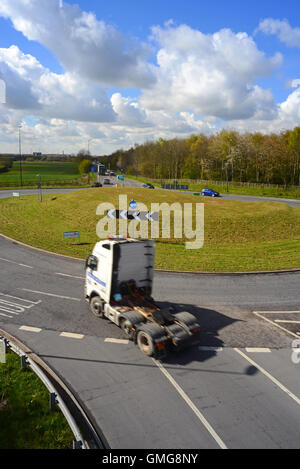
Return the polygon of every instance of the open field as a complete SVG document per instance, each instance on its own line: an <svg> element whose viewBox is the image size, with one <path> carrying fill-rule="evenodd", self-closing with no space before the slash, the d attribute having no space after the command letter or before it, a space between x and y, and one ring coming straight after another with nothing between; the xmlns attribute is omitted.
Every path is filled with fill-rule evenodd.
<svg viewBox="0 0 300 469"><path fill-rule="evenodd" d="M244 186L234 185L234 182L229 184L229 194L243 195L280 198L295 199L300 199L300 189L293 189L289 188L285 189L282 187L258 187ZM207 184L192 183L184 181L178 180L178 184L188 184L190 192L199 192L203 189L207 187L221 193L226 194L226 185L216 184L212 184L208 182ZM155 186L161 188L161 183L150 178L138 177L130 175L126 177L137 180L141 182L149 182ZM173 180L166 182L167 183L172 184Z"/></svg>
<svg viewBox="0 0 300 469"><path fill-rule="evenodd" d="M74 437L63 415L60 411L52 412L49 406L49 392L38 378L29 368L21 372L20 358L12 352L8 352L6 356L6 364L0 364L0 449L71 449Z"/></svg>
<svg viewBox="0 0 300 469"><path fill-rule="evenodd" d="M39 179L39 175L41 175L42 185L69 185L76 181L81 176L78 171L77 164L70 162L54 162L46 161L38 162L40 161L28 162L22 162L22 173L23 187L37 186ZM18 187L20 184L20 169L19 162L15 161L11 170L4 173L0 173L0 188L12 186Z"/></svg>
<svg viewBox="0 0 300 469"><path fill-rule="evenodd" d="M205 206L205 239L204 248L197 250L185 250L185 239L175 239L172 230L170 239L159 239L157 245L156 269L216 272L237 272L275 270L294 268L300 268L300 209L273 202L242 202L211 199L200 200ZM4 199L0 201L0 232L28 244L51 251L76 257L85 258L97 241L96 226L100 218L96 213L97 205L102 202L110 202L118 209L118 194L127 194L128 202L133 199L144 204L150 209L153 202L182 203L200 203L199 198L188 194L180 194L180 200L176 192L150 191L146 189L124 188L106 188L78 191L67 194L45 195L41 204L36 196L29 196L18 199ZM80 230L80 243L76 240L63 240L63 231Z"/></svg>

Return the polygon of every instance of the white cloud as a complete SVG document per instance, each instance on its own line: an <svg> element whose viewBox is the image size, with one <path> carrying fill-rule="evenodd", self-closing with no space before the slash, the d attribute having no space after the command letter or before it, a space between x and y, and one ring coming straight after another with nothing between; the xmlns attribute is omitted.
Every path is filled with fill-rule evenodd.
<svg viewBox="0 0 300 469"><path fill-rule="evenodd" d="M268 35L276 35L286 46L291 47L296 47L300 48L300 28L292 28L289 23L286 19L282 20L278 20L271 18L267 18L261 21L256 31L260 31Z"/></svg>
<svg viewBox="0 0 300 469"><path fill-rule="evenodd" d="M109 99L103 89L97 84L82 80L78 75L68 72L61 75L56 74L45 68L32 56L23 54L16 45L6 49L0 49L0 77L6 84L6 108L22 109L29 112L35 111L40 116L91 122L114 121L116 116Z"/></svg>
<svg viewBox="0 0 300 469"><path fill-rule="evenodd" d="M111 98L111 101L113 108L117 115L117 123L130 126L132 125L137 126L142 126L147 125L146 121L147 117L145 110L141 109L137 101L138 100L123 97L120 93L114 93Z"/></svg>
<svg viewBox="0 0 300 469"><path fill-rule="evenodd" d="M193 133L214 133L223 126L244 130L270 132L300 125L300 91L298 78L290 81L293 91L283 103L276 103L271 91L257 85L258 78L271 76L282 61L281 53L268 58L257 46L253 38L245 33L236 34L227 28L212 34L205 34L186 25L176 26L172 20L159 27L152 27L151 47L125 37L115 28L97 19L94 14L82 11L78 6L52 0L0 0L0 14L11 19L16 29L22 32L28 39L37 41L52 51L66 70L59 75L45 67L32 55L23 53L17 46L0 49L0 77L7 85L7 103L0 106L1 140L4 149L17 150L16 133L17 123L27 115L33 116L31 123L26 118L23 128L24 150L78 152L92 137L91 148L95 154L109 153L117 148L125 148L151 139L185 137ZM259 28L268 34L278 34L288 45L297 44L297 29L292 29L287 22L261 21ZM154 44L157 52L155 65L147 63L147 52ZM122 88L139 87L138 98L128 97ZM116 90L109 96L104 84Z"/></svg>
<svg viewBox="0 0 300 469"><path fill-rule="evenodd" d="M158 27L153 28L152 37L158 43L160 48L157 54L158 67L153 67L153 71L156 75L157 81L153 87L144 91L141 101L144 107L151 109L171 109L178 112L193 110L196 114L214 116L224 119L243 118L249 118L263 108L266 115L267 108L272 113L275 105L271 93L260 88L255 83L257 78L269 76L273 71L275 67L281 65L282 57L278 54L271 58L267 58L263 52L259 51L253 39L245 33L235 34L227 28L214 34L204 34L185 25L180 26L164 28Z"/></svg>
<svg viewBox="0 0 300 469"><path fill-rule="evenodd" d="M15 28L30 40L38 41L52 51L66 70L80 75L96 82L110 86L133 87L145 87L153 82L153 77L149 72L146 61L148 50L143 44L139 44L133 40L124 36L112 26L98 20L94 13L82 11L78 6L51 0L1 0L0 7L0 14L6 18L10 18Z"/></svg>

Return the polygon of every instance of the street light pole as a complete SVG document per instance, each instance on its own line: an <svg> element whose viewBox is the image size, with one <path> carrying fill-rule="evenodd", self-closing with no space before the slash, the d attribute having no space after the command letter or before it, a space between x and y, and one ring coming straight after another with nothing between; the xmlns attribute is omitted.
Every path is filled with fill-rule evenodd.
<svg viewBox="0 0 300 469"><path fill-rule="evenodd" d="M90 143L93 139L92 138L88 140L88 152L89 154L89 149Z"/></svg>
<svg viewBox="0 0 300 469"><path fill-rule="evenodd" d="M21 143L21 130L22 124L20 124L18 125L19 131L19 158L20 176L20 185L22 188L23 183L22 176L22 160Z"/></svg>
<svg viewBox="0 0 300 469"><path fill-rule="evenodd" d="M41 203L42 201L42 178L40 174L39 174L35 176L39 177L38 187L39 189L39 199Z"/></svg>

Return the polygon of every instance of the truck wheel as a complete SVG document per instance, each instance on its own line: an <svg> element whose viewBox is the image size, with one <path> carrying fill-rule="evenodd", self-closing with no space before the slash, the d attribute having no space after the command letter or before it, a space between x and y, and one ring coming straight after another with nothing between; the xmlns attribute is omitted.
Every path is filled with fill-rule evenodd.
<svg viewBox="0 0 300 469"><path fill-rule="evenodd" d="M90 304L90 309L93 314L98 318L103 318L104 316L104 311L103 313L104 307L104 303L99 296L95 296L91 299Z"/></svg>
<svg viewBox="0 0 300 469"><path fill-rule="evenodd" d="M143 331L139 331L137 337L137 343L141 351L145 354L149 356L150 356L154 355L155 347L154 349L154 344L151 336L147 333Z"/></svg>
<svg viewBox="0 0 300 469"><path fill-rule="evenodd" d="M123 319L121 322L120 327L127 337L132 340L133 338L133 333L134 331L132 329L133 326L130 320L126 319Z"/></svg>

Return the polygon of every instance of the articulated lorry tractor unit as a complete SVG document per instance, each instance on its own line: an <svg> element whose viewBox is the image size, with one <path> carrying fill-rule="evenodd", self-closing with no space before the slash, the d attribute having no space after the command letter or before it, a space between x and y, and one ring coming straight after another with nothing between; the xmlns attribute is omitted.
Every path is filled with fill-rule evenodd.
<svg viewBox="0 0 300 469"><path fill-rule="evenodd" d="M170 349L181 349L194 342L200 329L195 317L188 312L171 312L173 308L159 309L152 297L152 287L154 270L155 244L152 240L139 240L127 238L112 238L98 242L95 246L92 254L87 257L86 265L85 297L89 304L91 312L98 318L106 318L121 328L129 339L134 341L144 354L156 357L163 355Z"/></svg>

